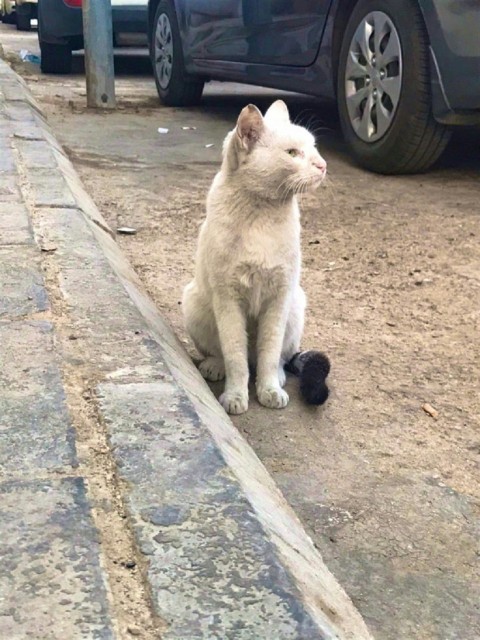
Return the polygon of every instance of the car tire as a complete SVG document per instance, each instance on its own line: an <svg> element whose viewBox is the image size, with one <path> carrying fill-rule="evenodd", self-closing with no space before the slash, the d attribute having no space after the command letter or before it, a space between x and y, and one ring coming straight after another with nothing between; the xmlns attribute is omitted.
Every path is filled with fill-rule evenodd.
<svg viewBox="0 0 480 640"><path fill-rule="evenodd" d="M162 103L169 106L186 106L198 104L201 99L204 83L201 79L188 75L185 69L184 58L179 27L173 3L166 0L161 0L156 11L150 36L150 48L152 63L157 90Z"/></svg>
<svg viewBox="0 0 480 640"><path fill-rule="evenodd" d="M432 112L429 60L429 43L422 16L415 0L359 0L352 12L344 33L339 57L337 95L340 120L345 139L360 165L372 171L384 174L405 174L425 171L440 157L452 134L449 129L435 121Z"/></svg>
<svg viewBox="0 0 480 640"><path fill-rule="evenodd" d="M72 48L68 45L47 43L40 41L40 52L41 50L40 67L42 72L48 74L69 74L72 70Z"/></svg>
<svg viewBox="0 0 480 640"><path fill-rule="evenodd" d="M22 31L31 31L32 8L30 4L24 4L16 7L16 24L17 30Z"/></svg>

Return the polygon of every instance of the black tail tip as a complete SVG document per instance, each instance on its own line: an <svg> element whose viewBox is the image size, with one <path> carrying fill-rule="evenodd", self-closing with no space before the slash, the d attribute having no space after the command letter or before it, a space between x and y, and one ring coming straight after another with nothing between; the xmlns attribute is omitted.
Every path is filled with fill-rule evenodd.
<svg viewBox="0 0 480 640"><path fill-rule="evenodd" d="M302 354L303 366L300 372L300 391L304 399L308 404L315 405L321 405L325 403L329 395L329 390L326 384L326 379L330 371L330 362L327 356L323 353L316 351L310 351Z"/></svg>

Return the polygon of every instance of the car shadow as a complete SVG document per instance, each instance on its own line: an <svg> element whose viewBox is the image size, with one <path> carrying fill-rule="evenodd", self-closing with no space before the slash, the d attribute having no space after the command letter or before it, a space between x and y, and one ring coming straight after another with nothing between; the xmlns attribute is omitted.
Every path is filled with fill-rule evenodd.
<svg viewBox="0 0 480 640"><path fill-rule="evenodd" d="M152 78L153 83L153 75L151 62L146 50L142 52L138 48L130 49L126 47L114 50L114 69L116 77L128 77L132 76L137 77ZM85 75L85 60L83 51L78 52L74 52L72 64L72 68L71 75Z"/></svg>

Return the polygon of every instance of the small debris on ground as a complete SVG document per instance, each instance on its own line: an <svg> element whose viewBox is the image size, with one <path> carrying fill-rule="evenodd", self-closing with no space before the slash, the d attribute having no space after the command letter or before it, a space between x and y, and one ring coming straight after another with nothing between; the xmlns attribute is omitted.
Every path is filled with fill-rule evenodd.
<svg viewBox="0 0 480 640"><path fill-rule="evenodd" d="M160 127L157 129L158 133L163 134L167 134L169 131L169 129L167 128Z"/></svg>
<svg viewBox="0 0 480 640"><path fill-rule="evenodd" d="M425 402L422 406L422 408L425 412L436 420L437 420L439 416L439 412L430 404Z"/></svg>
<svg viewBox="0 0 480 640"><path fill-rule="evenodd" d="M41 244L41 251L44 252L48 253L55 252L58 248L56 244L47 241L43 241Z"/></svg>
<svg viewBox="0 0 480 640"><path fill-rule="evenodd" d="M214 144L212 143L208 144L207 145L206 143L205 148L210 148L214 146Z"/></svg>
<svg viewBox="0 0 480 640"><path fill-rule="evenodd" d="M194 126L182 126L182 130L196 130L196 127Z"/></svg>
<svg viewBox="0 0 480 640"><path fill-rule="evenodd" d="M138 232L137 231L135 228L129 227L120 227L118 228L117 229L117 233L123 235L134 235Z"/></svg>
<svg viewBox="0 0 480 640"><path fill-rule="evenodd" d="M40 64L40 57L37 55L25 49L21 49L23 50L20 50L20 58L24 61L31 62L36 64Z"/></svg>

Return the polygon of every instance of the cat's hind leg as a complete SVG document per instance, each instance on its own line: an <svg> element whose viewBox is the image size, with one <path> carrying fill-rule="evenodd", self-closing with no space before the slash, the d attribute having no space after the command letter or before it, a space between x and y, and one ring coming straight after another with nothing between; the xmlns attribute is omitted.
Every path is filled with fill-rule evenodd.
<svg viewBox="0 0 480 640"><path fill-rule="evenodd" d="M305 294L302 288L298 287L293 298L286 326L279 369L279 383L282 388L285 384L286 380L285 365L289 363L292 358L300 351L300 346L304 325L304 314L306 303L306 299Z"/></svg>
<svg viewBox="0 0 480 640"><path fill-rule="evenodd" d="M302 288L298 286L293 297L289 314L286 326L282 350L282 366L290 361L292 357L300 351L300 345L303 333L304 325L304 316L306 304L306 297Z"/></svg>
<svg viewBox="0 0 480 640"><path fill-rule="evenodd" d="M224 362L222 357L210 356L206 356L200 363L198 367L201 374L206 380L214 382L222 380L225 378L225 367Z"/></svg>
<svg viewBox="0 0 480 640"><path fill-rule="evenodd" d="M206 295L202 295L194 280L185 288L182 303L186 329L200 354L205 357L199 365L199 370L205 379L211 381L219 381L225 377L225 368L221 350L217 327L212 307Z"/></svg>

